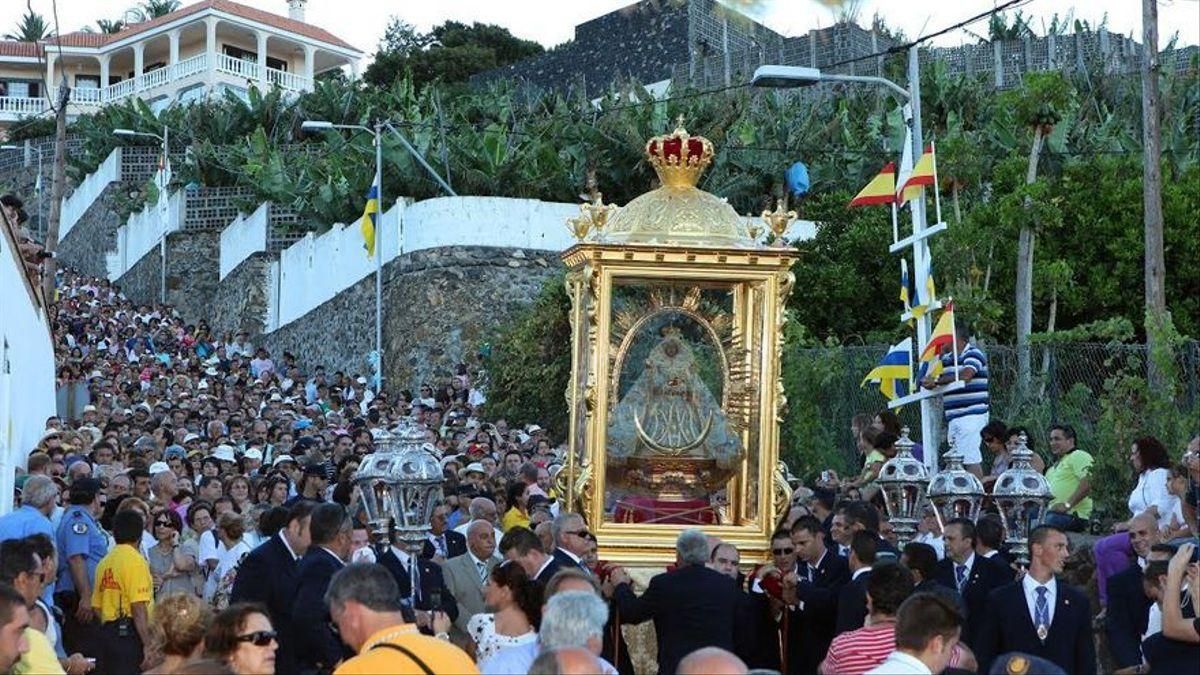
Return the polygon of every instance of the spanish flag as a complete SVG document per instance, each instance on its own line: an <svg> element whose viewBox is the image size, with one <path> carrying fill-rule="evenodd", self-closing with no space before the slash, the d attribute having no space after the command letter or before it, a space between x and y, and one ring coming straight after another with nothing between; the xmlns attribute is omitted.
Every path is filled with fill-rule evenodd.
<svg viewBox="0 0 1200 675"><path fill-rule="evenodd" d="M375 242L376 220L379 212L378 195L379 193L378 184L373 184L370 189L367 195L367 200L362 217L360 226L364 241L364 247L367 251L368 257L373 257L375 253Z"/></svg>
<svg viewBox="0 0 1200 675"><path fill-rule="evenodd" d="M862 382L863 386L869 381L877 381L885 398L890 400L907 395L910 388L912 373L911 359L912 345L912 338L908 337L890 348L878 365L865 376Z"/></svg>
<svg viewBox="0 0 1200 675"><path fill-rule="evenodd" d="M947 303L931 335L920 356L920 361L925 361L931 358L935 358L939 355L941 348L948 345L953 347L954 337L954 326L953 303Z"/></svg>
<svg viewBox="0 0 1200 675"><path fill-rule="evenodd" d="M919 196L924 187L934 185L936 168L933 146L930 145L911 169L910 173L903 179L900 187L899 204L902 205Z"/></svg>
<svg viewBox="0 0 1200 675"><path fill-rule="evenodd" d="M895 162L889 162L874 179L869 182L856 196L849 204L850 207L891 204L895 202Z"/></svg>

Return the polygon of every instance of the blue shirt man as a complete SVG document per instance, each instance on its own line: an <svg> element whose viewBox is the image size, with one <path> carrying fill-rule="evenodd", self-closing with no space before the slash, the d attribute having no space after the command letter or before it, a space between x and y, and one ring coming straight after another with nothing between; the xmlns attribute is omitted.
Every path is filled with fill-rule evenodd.
<svg viewBox="0 0 1200 675"><path fill-rule="evenodd" d="M64 512L57 532L56 541L59 559L57 592L77 592L83 602L90 603L91 584L94 580L95 571L100 561L107 553L107 539L94 515L99 509L100 483L89 478L76 481L71 488L71 504ZM77 588L70 564L71 558L81 556L85 567L87 588Z"/></svg>
<svg viewBox="0 0 1200 675"><path fill-rule="evenodd" d="M55 542L55 528L49 516L54 510L57 504L58 488L49 477L36 475L28 477L23 486L22 497L22 506L10 513L0 517L0 542L12 539L21 539L36 534L44 534ZM51 582L46 588L42 598L49 606L53 606L53 595L55 583Z"/></svg>

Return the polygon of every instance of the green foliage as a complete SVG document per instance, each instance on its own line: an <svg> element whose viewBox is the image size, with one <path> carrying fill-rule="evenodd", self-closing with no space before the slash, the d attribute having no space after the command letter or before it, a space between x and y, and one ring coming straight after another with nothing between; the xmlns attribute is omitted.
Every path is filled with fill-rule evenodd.
<svg viewBox="0 0 1200 675"><path fill-rule="evenodd" d="M30 5L27 11L15 26L13 31L4 35L4 39L22 42L38 42L53 34L48 24L43 16L33 11Z"/></svg>
<svg viewBox="0 0 1200 675"><path fill-rule="evenodd" d="M490 419L507 419L510 425L540 424L557 438L562 438L568 429L568 408L564 398L571 372L571 331L569 319L570 302L565 290L563 278L559 276L549 280L534 303L511 321L500 331L494 344L482 350L489 379L484 415Z"/></svg>
<svg viewBox="0 0 1200 675"><path fill-rule="evenodd" d="M56 120L51 116L39 116L35 117L24 117L17 121L9 128L7 142L13 144L29 139L45 139L54 135L56 131Z"/></svg>
<svg viewBox="0 0 1200 675"><path fill-rule="evenodd" d="M514 37L507 29L496 25L475 23L469 26L455 21L448 21L426 34L418 33L413 26L393 17L387 28L379 49L364 74L365 81L377 86L388 86L399 80L409 76L419 89L435 81L446 83L465 82L470 76L539 54L545 51L538 43Z"/></svg>
<svg viewBox="0 0 1200 675"><path fill-rule="evenodd" d="M1125 317L1116 317L1111 319L1104 319L1080 325L1064 330L1057 330L1051 333L1033 333L1031 337L1031 344L1063 344L1087 342L1120 343L1127 342L1135 337L1135 326Z"/></svg>
<svg viewBox="0 0 1200 675"><path fill-rule="evenodd" d="M178 10L181 6L181 0L145 0L128 12L139 22L148 21L165 15Z"/></svg>

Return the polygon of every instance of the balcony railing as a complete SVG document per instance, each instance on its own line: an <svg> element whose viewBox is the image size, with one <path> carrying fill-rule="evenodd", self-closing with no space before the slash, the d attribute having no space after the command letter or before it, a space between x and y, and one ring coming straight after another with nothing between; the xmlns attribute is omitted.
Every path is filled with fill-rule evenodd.
<svg viewBox="0 0 1200 675"><path fill-rule="evenodd" d="M46 99L38 97L0 97L0 115L16 117L22 117L32 115L37 115L49 109L50 105Z"/></svg>
<svg viewBox="0 0 1200 675"><path fill-rule="evenodd" d="M95 89L72 89L72 101L77 104L98 106L113 102L154 89L158 89L187 78L213 71L254 82L261 81L262 69L256 62L235 58L225 54L215 54L201 53L168 66L163 67L103 88ZM267 68L265 79L268 85L276 85L285 90L303 91L311 88L311 79L284 71ZM36 103L2 103L13 99L0 99L0 114L10 112L9 108L24 106L20 111L12 110L20 114L38 114L48 106L42 99L14 99Z"/></svg>

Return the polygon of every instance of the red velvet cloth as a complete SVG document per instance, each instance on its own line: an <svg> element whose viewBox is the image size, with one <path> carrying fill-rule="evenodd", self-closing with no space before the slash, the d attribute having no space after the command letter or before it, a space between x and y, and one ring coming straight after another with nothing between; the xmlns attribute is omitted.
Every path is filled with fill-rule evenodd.
<svg viewBox="0 0 1200 675"><path fill-rule="evenodd" d="M615 523L639 523L701 525L716 524L716 515L708 501L700 499L686 500L660 500L646 496L627 496L617 503L614 515Z"/></svg>

